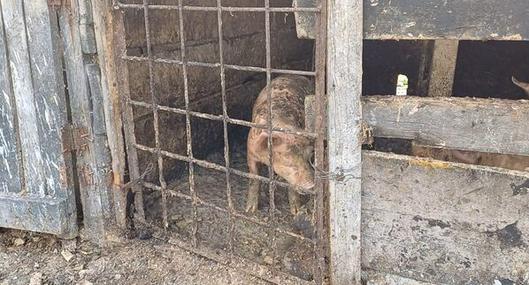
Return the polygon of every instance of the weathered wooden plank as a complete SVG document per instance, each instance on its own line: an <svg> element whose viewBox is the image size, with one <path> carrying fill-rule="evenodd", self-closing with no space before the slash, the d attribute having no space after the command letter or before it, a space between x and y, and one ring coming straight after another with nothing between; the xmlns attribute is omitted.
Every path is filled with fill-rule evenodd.
<svg viewBox="0 0 529 285"><path fill-rule="evenodd" d="M56 25L56 21L48 9L47 0L34 0L32 1L24 1L24 13L28 38L28 43L32 76L35 107L43 161L43 168L46 184L46 194L58 197L64 197L73 196L73 186L61 182L61 172L65 173L68 166L63 157L63 153L61 129L67 124L67 111L64 90L64 80L62 74L62 64L60 60L60 53L55 42L59 34L51 27Z"/></svg>
<svg viewBox="0 0 529 285"><path fill-rule="evenodd" d="M115 66L121 62L120 57L121 50L116 49L117 40L115 36L124 31L122 29L114 33L115 24L120 22L122 15L115 18L111 6L111 1L92 1L94 27L98 54L98 59L101 70L101 87L103 102L103 107L106 119L105 121L109 147L111 152L113 177L112 182L112 194L114 215L118 226L122 229L126 229L127 215L126 217L127 193L121 187L124 183L125 170L126 166L125 150L122 126L120 88L122 87L117 69L121 66ZM120 74L126 77L129 75Z"/></svg>
<svg viewBox="0 0 529 285"><path fill-rule="evenodd" d="M373 128L374 136L392 138L414 139L419 143L425 145L480 152L513 154L529 156L529 125L525 122L529 121L529 101L518 101L491 99L461 98L432 98L405 96L367 96L362 98L363 119L369 126ZM306 115L306 125L309 130L313 129L314 120L313 113L313 96L308 96L305 101Z"/></svg>
<svg viewBox="0 0 529 285"><path fill-rule="evenodd" d="M529 173L423 159L373 152L365 152L363 158L362 210L363 214L363 264L366 268L435 283L458 284L494 284L494 280L509 280L525 285L529 280L529 252L527 248L527 238L529 234L529 217L525 214L529 206L527 196L529 189Z"/></svg>
<svg viewBox="0 0 529 285"><path fill-rule="evenodd" d="M529 40L529 24L526 20L526 16L529 12L529 3L525 0L507 0L500 3L495 0L437 1L439 0L407 1L377 0L364 0L364 38L369 39L443 39L466 40ZM303 27L308 26L312 28L304 28L304 32L310 38L314 39L314 34L315 17L308 13L299 13L297 24L304 23ZM301 19L302 16L310 17L307 19Z"/></svg>
<svg viewBox="0 0 529 285"><path fill-rule="evenodd" d="M14 100L11 85L11 77L8 63L7 50L5 39L2 13L0 11L0 193L13 192L20 192L22 187L20 177L18 151L18 146L16 132L16 109L14 105Z"/></svg>
<svg viewBox="0 0 529 285"><path fill-rule="evenodd" d="M22 1L12 0L1 0L2 10L5 28L6 39L8 50L12 81L13 92L17 109L18 121L18 126L24 174L25 191L32 195L37 195L44 196L46 193L47 184L44 170L45 160L40 143L39 119L37 114L30 61L29 48L26 36L21 31L26 31L26 26L24 20L24 9Z"/></svg>
<svg viewBox="0 0 529 285"><path fill-rule="evenodd" d="M328 102L328 138L329 172L337 176L329 180L329 211L330 259L331 283L336 285L349 284L361 284L361 246L360 242L361 212L361 124L362 114L360 101L362 86L362 40L363 6L362 0L329 0L327 8L328 42L327 80Z"/></svg>
<svg viewBox="0 0 529 285"><path fill-rule="evenodd" d="M83 221L88 238L95 243L103 244L107 236L107 232L113 224L111 211L112 191L112 173L110 169L110 154L107 144L104 111L103 113L104 104L101 93L99 68L97 64L91 63L92 59L84 56L83 52L89 52L83 46L82 30L88 27L82 25L83 12L86 8L78 8L75 3L72 11L61 10L59 14L59 22L61 27L67 78L70 94L70 104L72 116L72 124L78 128L82 128L85 132L84 144L77 153L77 169L81 202L83 206Z"/></svg>
<svg viewBox="0 0 529 285"><path fill-rule="evenodd" d="M71 226L70 219L64 217L76 217L76 213L69 210L70 201L63 199L36 197L21 197L13 195L2 195L0 197L0 228L12 228L58 235L62 237L68 237L63 234L71 232Z"/></svg>
<svg viewBox="0 0 529 285"><path fill-rule="evenodd" d="M429 79L428 96L433 97L451 97L452 93L456 67L459 43L457 40L436 40L434 44L429 75Z"/></svg>
<svg viewBox="0 0 529 285"><path fill-rule="evenodd" d="M412 139L422 144L463 150L510 154L529 155L529 101L516 101L492 99L454 98L428 98L393 96L370 96L363 99L363 113L364 119L373 129L374 135L381 137Z"/></svg>

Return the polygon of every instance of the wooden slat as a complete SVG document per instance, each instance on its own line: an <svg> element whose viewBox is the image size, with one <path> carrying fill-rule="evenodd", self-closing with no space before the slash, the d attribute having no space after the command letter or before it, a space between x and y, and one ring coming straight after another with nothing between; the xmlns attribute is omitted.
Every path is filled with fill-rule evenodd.
<svg viewBox="0 0 529 285"><path fill-rule="evenodd" d="M1 0L1 4L3 15L11 72L13 91L17 109L19 134L24 173L25 190L32 194L43 196L46 194L46 179L44 171L44 156L40 144L39 119L37 113L33 86L28 44L26 36L23 32L26 28L24 21L24 10L22 1L16 0Z"/></svg>
<svg viewBox="0 0 529 285"><path fill-rule="evenodd" d="M529 173L423 159L376 152L365 152L363 158L363 234L363 267L435 283L467 284L471 281L481 284L495 284L494 280L509 280L526 285L529 274L529 253L525 247L529 233L529 217L525 214L528 208Z"/></svg>
<svg viewBox="0 0 529 285"><path fill-rule="evenodd" d="M373 130L375 136L381 137L411 139L425 145L480 152L499 153L529 156L529 101L521 101L490 99L462 98L437 98L390 96L367 96L362 98L363 119ZM308 96L305 103L307 117L306 124L307 128L312 129L314 120L313 113L313 96Z"/></svg>
<svg viewBox="0 0 529 285"><path fill-rule="evenodd" d="M83 223L86 230L86 237L95 243L103 244L108 235L107 231L114 221L111 214L112 174L110 167L110 153L108 148L103 108L104 104L101 93L99 67L90 60L85 62L82 33L87 27L74 20L82 16L74 4L74 11L60 10L59 15L59 21L62 33L62 39L64 43L64 55L67 79L70 93L70 104L72 116L72 125L85 130L86 134L85 145L77 154L77 170L79 178L79 188L83 210Z"/></svg>
<svg viewBox="0 0 529 285"><path fill-rule="evenodd" d="M466 40L529 40L529 24L525 18L529 13L529 2L525 0L508 0L500 2L492 0L440 1L436 0L408 1L375 0L364 0L364 39L443 39ZM314 39L314 28L315 18L308 13L299 13L309 18L303 20L299 15L296 20L298 24L303 23L303 36Z"/></svg>
<svg viewBox="0 0 529 285"><path fill-rule="evenodd" d="M111 1L92 1L93 17L97 48L98 52L98 59L101 70L101 87L104 111L106 118L106 129L112 160L112 169L113 177L112 181L113 207L116 222L120 228L125 229L127 221L126 204L127 206L127 193L121 189L121 185L124 184L126 163L124 141L122 129L121 104L120 90L122 87L120 77L128 77L128 74L117 73L120 66L115 65L121 63L120 54L121 50L116 47L118 42L116 36L125 31L121 29L116 33L113 32L116 25L120 26L121 16L113 17L119 13L113 14Z"/></svg>
<svg viewBox="0 0 529 285"><path fill-rule="evenodd" d="M46 0L24 1L24 12L30 52L30 60L33 83L37 122L38 126L38 134L40 138L43 162L43 168L46 178L47 194L53 196L57 192L57 197L67 197L73 194L73 188L67 188L72 185L64 185L61 181L61 172L66 172L66 164L64 160L61 138L61 130L66 124L66 107L64 89L64 80L62 74L62 64L60 60L60 53L55 43L58 33L52 30L56 23L55 17L51 18Z"/></svg>
<svg viewBox="0 0 529 285"><path fill-rule="evenodd" d="M330 259L331 283L338 285L361 284L361 246L360 242L361 212L361 144L360 138L362 113L360 100L362 87L362 0L328 0L328 51L327 72L328 110L328 138L329 172L337 175L330 178L329 183L329 211Z"/></svg>
<svg viewBox="0 0 529 285"><path fill-rule="evenodd" d="M7 54L7 48L5 40L3 20L2 14L0 11L0 193L13 192L20 192L22 186L21 183L19 170L18 147L16 133L16 127L17 123L15 119L16 110L14 104L14 100L11 85L11 80Z"/></svg>
<svg viewBox="0 0 529 285"><path fill-rule="evenodd" d="M436 40L433 47L429 76L428 97L451 97L452 95L458 53L459 41L455 40Z"/></svg>
<svg viewBox="0 0 529 285"><path fill-rule="evenodd" d="M429 98L390 96L370 96L363 99L364 106L363 111L364 120L373 128L374 136L394 138L412 139L422 144L463 150L510 154L529 155L529 101L518 101L491 99L452 98Z"/></svg>
<svg viewBox="0 0 529 285"><path fill-rule="evenodd" d="M66 238L65 233L70 233L72 225L63 217L71 215L69 208L69 201L65 199L60 199L21 197L13 195L0 195L0 228L12 228L58 235Z"/></svg>

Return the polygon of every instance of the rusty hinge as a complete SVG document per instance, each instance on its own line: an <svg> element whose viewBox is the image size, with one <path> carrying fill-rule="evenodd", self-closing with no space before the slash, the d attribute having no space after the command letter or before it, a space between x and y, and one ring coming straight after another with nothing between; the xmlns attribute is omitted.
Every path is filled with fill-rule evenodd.
<svg viewBox="0 0 529 285"><path fill-rule="evenodd" d="M80 152L87 150L89 146L89 142L91 141L91 136L87 129L83 127L75 127L69 123L68 125L64 126L61 131L62 139L63 152L70 152L75 151L79 153Z"/></svg>
<svg viewBox="0 0 529 285"><path fill-rule="evenodd" d="M70 0L47 0L48 4L48 6L53 7L70 7L71 3Z"/></svg>

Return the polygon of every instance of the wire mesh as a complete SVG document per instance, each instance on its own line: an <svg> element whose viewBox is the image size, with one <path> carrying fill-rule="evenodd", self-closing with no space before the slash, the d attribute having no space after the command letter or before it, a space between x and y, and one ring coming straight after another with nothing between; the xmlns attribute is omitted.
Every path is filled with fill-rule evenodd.
<svg viewBox="0 0 529 285"><path fill-rule="evenodd" d="M273 167L274 163L272 136L268 136L268 177L245 172L231 167L230 158L229 124L240 126L267 130L269 134L280 132L304 136L315 140L315 169L325 169L323 121L325 94L325 25L325 1L320 1L320 7L313 8L293 7L272 7L269 0L264 0L264 7L231 7L223 6L222 0L215 0L215 6L196 6L184 5L184 0L177 0L175 5L150 4L148 0L133 4L115 0L114 9L121 13L128 10L142 11L145 30L146 55L140 56L127 55L126 33L122 32L120 57L123 62L137 62L146 63L148 67L148 91L151 102L144 102L133 99L128 91L122 92L125 107L124 114L124 122L131 181L139 181L142 187L161 193L161 204L163 229L167 230L169 226L168 197L176 197L191 204L192 214L191 249L200 247L200 241L197 234L200 221L197 208L203 206L227 214L228 218L228 247L229 265L234 261L235 221L242 220L255 224L267 229L271 238L272 260L270 267L272 274L277 274L275 263L277 256L277 235L282 234L313 245L315 260L313 282L322 283L327 269L325 264L324 197L324 181L316 175L315 188L308 190L296 189L303 194L313 195L315 222L314 235L307 237L278 226L275 200L277 186L290 187L290 185L275 178ZM266 125L257 124L249 121L232 118L228 115L226 80L227 70L266 73L266 86L271 84L273 74L288 74L314 77L316 89L316 132L298 131L274 127L272 123L272 95L268 91L268 116ZM272 67L271 25L270 18L272 13L293 13L296 12L310 12L318 15L317 27L318 35L315 42L315 51L313 69L309 71L277 68ZM265 51L265 67L227 64L224 57L224 39L223 12L257 12L264 13ZM188 11L217 12L218 62L190 61L186 52L186 39L184 15ZM188 71L190 67L214 68L220 71L222 110L221 114L215 115L204 112L193 111L190 106L190 85ZM234 205L232 189L232 175L267 183L269 195L268 219L266 221L241 213ZM153 53L152 44L150 11L177 11L180 50L179 59L160 57ZM222 123L224 165L195 158L191 121L193 117ZM184 108L162 105L157 98L154 74L154 65L159 63L181 67L183 80ZM225 173L227 202L225 207L209 202L199 197L196 190L195 171L196 166ZM160 111L185 116L185 131L186 151L185 155L165 150L161 148ZM169 189L164 174L164 159L171 159L187 163L189 194ZM148 108L152 114L154 133L154 147L137 142L134 127L133 107ZM158 170L158 182L154 183L145 180L145 175L140 174L136 151L142 151L155 156ZM121 31L126 23L121 16ZM119 68L127 68L127 64L121 64ZM144 216L139 219L145 223ZM159 29L164 27L153 27Z"/></svg>

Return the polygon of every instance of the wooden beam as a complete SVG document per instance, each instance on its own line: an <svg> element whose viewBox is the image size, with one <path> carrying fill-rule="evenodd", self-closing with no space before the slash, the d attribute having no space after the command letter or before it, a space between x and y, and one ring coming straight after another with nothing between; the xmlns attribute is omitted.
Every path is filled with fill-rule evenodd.
<svg viewBox="0 0 529 285"><path fill-rule="evenodd" d="M522 101L491 99L461 98L436 98L404 96L367 96L362 98L363 119L373 130L373 135L379 137L411 139L425 145L464 150L482 152L511 154L529 156L529 101ZM313 129L314 118L308 117L306 125L309 129ZM313 98L309 96L306 100L306 108L311 108ZM306 110L306 115L311 117L312 111Z"/></svg>
<svg viewBox="0 0 529 285"><path fill-rule="evenodd" d="M91 1L92 5L94 26L97 48L99 65L101 69L101 94L103 102L103 109L105 116L106 129L109 147L112 159L112 170L113 176L112 183L113 203L113 208L117 225L121 230L125 230L127 226L127 215L126 211L127 201L127 192L121 188L125 181L125 175L126 163L124 139L122 129L123 125L122 120L122 113L120 91L126 85L122 84L121 80L127 80L128 74L118 73L117 70L128 71L125 69L120 69L121 56L118 44L118 35L125 32L122 23L121 12L117 12L112 9L112 1L107 0L105 1Z"/></svg>
<svg viewBox="0 0 529 285"><path fill-rule="evenodd" d="M364 0L364 38L369 39L443 39L466 40L512 40L516 41L529 40L529 23L525 20L529 12L529 2L525 0L507 0L500 3L495 0L437 1L439 0L409 1L375 0ZM297 20L298 26L301 22L303 27L314 27L315 17L307 13L299 13ZM314 38L314 28L304 28L303 35L309 38ZM310 19L302 19L303 15Z"/></svg>
<svg viewBox="0 0 529 285"><path fill-rule="evenodd" d="M429 75L428 96L433 97L451 97L453 92L453 87L458 53L459 41L455 40L435 40L432 56Z"/></svg>
<svg viewBox="0 0 529 285"><path fill-rule="evenodd" d="M368 96L363 100L364 106L363 116L368 125L373 128L374 136L382 137L411 139L425 145L436 146L463 150L496 153L529 155L529 101L517 101L493 99L453 98L430 98L386 96Z"/></svg>
<svg viewBox="0 0 529 285"><path fill-rule="evenodd" d="M336 174L336 178L331 178L329 182L330 254L331 283L336 285L355 284L361 284L361 237L360 233L361 219L361 126L362 114L360 101L362 86L362 44L363 4L362 0L328 0L328 53L327 70L328 114L328 144L329 172Z"/></svg>
<svg viewBox="0 0 529 285"><path fill-rule="evenodd" d="M529 253L526 248L526 238L529 234L529 217L525 214L529 204L527 197L529 189L529 173L478 166L445 162L384 153L365 151L363 156L362 213L362 241L363 259L362 263L365 268L438 284L467 284L472 281L478 284L496 284L495 280L511 281L517 284L527 284L529 273Z"/></svg>

